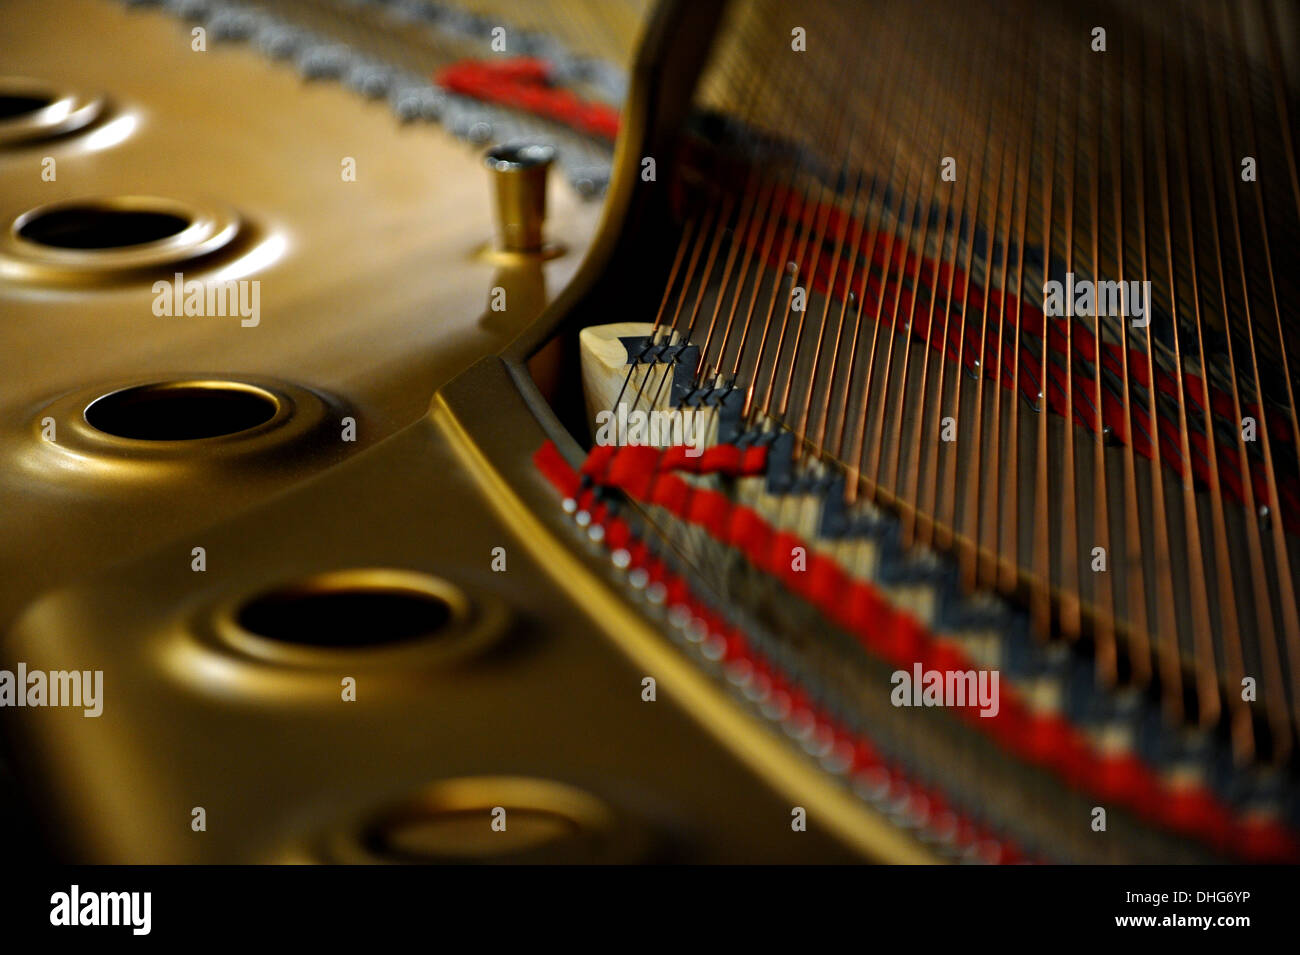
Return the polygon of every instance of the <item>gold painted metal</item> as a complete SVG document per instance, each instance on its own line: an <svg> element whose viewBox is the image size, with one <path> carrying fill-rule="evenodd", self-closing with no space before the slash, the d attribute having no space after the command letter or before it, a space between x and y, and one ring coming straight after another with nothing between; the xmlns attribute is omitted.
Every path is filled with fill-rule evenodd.
<svg viewBox="0 0 1300 955"><path fill-rule="evenodd" d="M820 802L803 802L815 822L806 833L790 832L790 801L748 762L751 746L778 748L790 762L792 788L814 767L797 750L728 703L725 742L701 727L690 683L709 679L691 667L644 619L622 638L661 656L634 659L607 631L631 620L602 614L613 593L588 562L541 566L534 520L518 524L477 471L467 473L441 411L290 492L202 532L208 572L191 571L191 535L47 595L30 606L0 645L0 665L104 667L105 712L95 720L64 708L10 710L7 731L16 745L19 773L49 827L76 859L127 862L307 861L322 835L362 824L437 779L489 776L542 778L579 788L647 832L654 858L710 862L847 862L859 857L820 822ZM512 617L500 636L475 652L418 665L367 666L372 651L321 651L310 665L247 657L202 637L200 626L267 588L352 568L391 569L448 580L481 612L497 601ZM524 424L528 412L498 363L492 388L478 383L473 392L487 400L466 423L493 447L517 450L506 479L520 481L530 507L555 497L526 460L540 429L495 430L492 417ZM238 824L214 840L190 833L187 822L194 805ZM641 700L641 679L649 672L659 677L660 699L651 706ZM536 512L549 537L565 526L555 506ZM349 674L357 679L357 703L342 702L339 682ZM489 569L494 546L509 555L504 574ZM598 600L576 606L571 588L587 587Z"/></svg>
<svg viewBox="0 0 1300 955"><path fill-rule="evenodd" d="M0 98L31 99L35 108L0 117L0 148L44 140L81 130L101 117L105 113L106 102L105 98L59 88L51 83L24 77L0 76Z"/></svg>
<svg viewBox="0 0 1300 955"><path fill-rule="evenodd" d="M287 404L269 390L242 382L197 379L144 384L116 390L95 399L84 410L82 418L95 432L115 438L176 447L194 441L209 441L220 438L243 437L288 416Z"/></svg>
<svg viewBox="0 0 1300 955"><path fill-rule="evenodd" d="M104 88L143 117L130 136L104 151L61 142L59 181L42 185L23 164L0 152L0 212L6 221L40 205L84 195L189 195L196 184L262 229L251 248L212 270L263 281L263 319L255 329L223 318L156 318L147 282L89 288L42 280L0 286L0 361L21 360L0 381L0 498L24 504L0 510L0 557L21 571L0 578L0 666L104 668L106 707L97 720L66 709L14 710L5 730L25 796L61 855L87 862L391 861L398 855L479 848L430 818L514 803L537 816L534 853L560 861L847 862L866 858L932 862L929 850L892 826L730 696L721 682L684 657L625 595L605 557L577 540L529 456L548 435L571 455L577 450L522 369L609 264L633 198L636 164L687 77L653 76L643 57L617 155L618 170L600 240L590 238L599 212L556 183L548 202L550 239L571 255L480 254L492 231L480 158L435 129L397 127L384 109L327 84L309 84L243 46L191 54L183 27L163 14L95 0L67 0L69 31L55 37L12 29L45 8L35 0L16 0L17 14L0 22L0 44L30 71L82 88ZM239 608L262 593L307 582L313 587L415 588L450 606L448 630L401 645L347 649L270 642L238 626ZM275 417L248 432L183 443L113 439L84 422L84 407L109 390L156 381L260 388L277 402ZM119 70L117 55L147 48L157 65L150 77ZM220 839L188 830L194 805L224 823ZM596 850L565 855L573 831L597 835ZM649 27L661 51L678 21L664 16ZM648 706L638 692L646 674L657 676L661 698ZM487 296L495 285L507 288L508 311L492 314ZM809 809L809 832L790 832L790 807ZM343 415L357 420L356 444L339 439ZM357 159L357 182L339 180L342 157ZM343 677L357 677L357 703L340 699ZM208 570L191 570L191 547L205 547ZM96 54L101 36L115 36L114 59ZM506 549L507 572L490 569L495 547ZM41 437L43 418L55 419L58 442ZM508 362L487 358L515 340Z"/></svg>
<svg viewBox="0 0 1300 955"><path fill-rule="evenodd" d="M644 833L599 799L578 788L543 778L517 777L464 777L435 781L405 800L376 812L357 825L342 828L323 839L319 854L326 861L349 863L406 862L605 863L635 861L643 857L647 846ZM504 810L505 829L492 829L493 811Z"/></svg>
<svg viewBox="0 0 1300 955"><path fill-rule="evenodd" d="M448 665L484 651L503 637L509 617L500 601L484 595L472 601L462 588L441 577L394 568L358 568L325 572L252 593L228 597L213 608L195 615L193 638L207 650L265 664L318 671L346 670L379 674ZM239 622L239 610L251 600L267 595L289 593L297 595L326 594L344 592L423 597L444 605L449 619L435 632L415 640L403 640L390 645L379 639L374 646L338 648L290 643L251 631ZM382 632L386 622L381 618L374 621L373 628Z"/></svg>
<svg viewBox="0 0 1300 955"><path fill-rule="evenodd" d="M197 477L223 462L255 464L285 450L334 440L337 422L346 414L346 406L336 398L287 382L262 377L218 378L210 376L184 376L161 381L124 382L108 387L99 386L74 391L37 410L30 420L30 445L23 464L33 475L45 468L84 474L92 485L100 480L157 482L170 474ZM86 412L91 405L123 392L144 389L156 392L163 401L168 392L193 390L238 391L267 401L271 415L255 426L223 434L178 440L152 440L109 433L89 423ZM42 434L47 420L53 419L56 440L47 440Z"/></svg>
<svg viewBox="0 0 1300 955"><path fill-rule="evenodd" d="M223 250L200 259L154 265L130 276L52 268L37 259L4 257L19 281L0 281L0 566L17 569L0 575L0 630L45 589L217 523L388 437L425 414L432 391L478 358L502 347L550 301L578 267L600 214L599 205L582 201L563 180L552 184L548 204L550 238L573 254L541 261L486 261L477 254L493 237L489 187L478 154L435 125L402 126L383 104L362 99L336 83L305 83L289 64L268 61L250 44L214 44L203 55L192 52L187 26L162 10L133 8L106 0L11 0L0 20L0 46L12 67L64 89L106 91L114 109L82 133L0 148L0 223L7 235L14 220L42 206L91 197L172 196L197 209L237 209L243 228ZM261 384L293 398L293 415L267 433L182 448L130 447L87 433L79 418L87 403L114 388L194 377ZM239 317L154 315L152 282L177 272L197 281L259 280L262 318L256 327L241 327ZM58 443L40 437L45 416L57 418ZM491 289L506 288L507 310L490 311ZM340 178L343 157L357 160L356 182ZM344 415L356 419L356 441L342 441ZM41 179L43 156L57 161L55 181ZM151 69L134 71L122 65L147 54Z"/></svg>
<svg viewBox="0 0 1300 955"><path fill-rule="evenodd" d="M8 281L40 283L93 283L118 281L152 274L161 267L177 267L212 254L228 246L240 231L241 219L233 209L220 204L191 204L173 199L145 196L107 196L65 200L31 209L13 218L0 236L0 277ZM156 240L113 248L78 249L62 248L33 240L23 235L24 230L47 215L79 212L111 218L115 214L147 213L175 217L187 223L179 232Z"/></svg>

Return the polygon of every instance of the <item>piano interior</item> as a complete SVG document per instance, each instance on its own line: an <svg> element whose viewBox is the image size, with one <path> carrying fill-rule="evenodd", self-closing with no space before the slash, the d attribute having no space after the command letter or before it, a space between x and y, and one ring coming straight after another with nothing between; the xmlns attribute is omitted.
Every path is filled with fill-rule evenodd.
<svg viewBox="0 0 1300 955"><path fill-rule="evenodd" d="M1292 2L989 0L448 0L5 0L0 33L0 804L30 858L95 863L465 862L682 863L1293 863L1300 860L1300 506L1297 9Z"/></svg>

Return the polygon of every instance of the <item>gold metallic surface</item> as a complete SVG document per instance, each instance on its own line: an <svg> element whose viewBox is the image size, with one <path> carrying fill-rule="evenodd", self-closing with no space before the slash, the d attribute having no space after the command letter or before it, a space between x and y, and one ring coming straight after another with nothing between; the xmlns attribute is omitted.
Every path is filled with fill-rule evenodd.
<svg viewBox="0 0 1300 955"><path fill-rule="evenodd" d="M98 119L106 107L105 98L59 88L49 81L44 82L25 77L11 76L0 76L0 97L29 98L43 101L39 109L0 118L0 147L51 138L79 130Z"/></svg>
<svg viewBox="0 0 1300 955"><path fill-rule="evenodd" d="M483 594L473 600L460 588L442 578L390 568L369 568L332 571L293 581L252 594L240 593L197 615L193 622L194 645L177 648L178 653L201 652L225 654L248 662L330 672L339 667L371 671L381 680L385 671L448 666L470 655L482 653L504 636L509 617L499 599ZM267 593L304 595L362 591L377 595L394 594L427 597L447 607L449 620L438 631L416 640L395 642L389 647L383 637L388 622L382 617L372 620L364 637L373 634L374 645L359 656L352 647L330 648L292 643L250 631L237 620L240 609Z"/></svg>
<svg viewBox="0 0 1300 955"><path fill-rule="evenodd" d="M211 260L200 264L196 260L216 254L230 245L241 229L240 216L231 208L219 205L201 206L159 197L123 195L66 200L36 207L14 217L0 236L0 276L9 281L34 285L91 284L170 277L165 270L190 267L212 268ZM177 233L152 241L118 248L90 249L61 248L29 239L22 233L44 217L61 213L97 214L109 218L116 214L146 213L176 217L187 224Z"/></svg>
<svg viewBox="0 0 1300 955"><path fill-rule="evenodd" d="M543 249L546 211L547 179L556 154L552 147L538 144L509 144L488 150L484 161L493 181L497 222L503 251L537 253Z"/></svg>
<svg viewBox="0 0 1300 955"><path fill-rule="evenodd" d="M498 516L495 483L465 468L441 411L296 490L202 534L209 571L193 573L188 541L173 544L37 601L8 634L4 663L25 660L30 668L78 665L105 668L105 713L94 720L68 709L11 710L11 733L22 743L18 771L45 817L79 859L124 862L295 860L324 833L360 826L439 779L519 775L575 786L652 833L652 857L703 861L851 861L812 800L808 833L790 831L790 800L774 792L740 752L789 745L747 716L731 716L740 732L721 743L701 725L690 683L704 678L668 661L677 653L644 621L614 643L607 628L622 628L627 618L595 620L572 602L573 588L583 588L597 611L613 598L602 578L587 570L570 579L571 559L544 567L560 550L534 552L536 525ZM399 648L304 651L294 662L236 655L202 632L228 608L281 582L373 566L450 580L480 612L494 602L509 607L509 631L454 659L392 665ZM497 363L495 381L474 389L483 402L471 427L496 445L533 440L540 432L510 430L528 414ZM515 473L534 502L551 493L521 455ZM641 681L651 671L660 678L658 702L641 700ZM190 831L190 811L199 805L207 811L208 832ZM356 678L356 702L343 702L339 684L347 675ZM505 547L507 571L491 570L493 547ZM624 648L635 640L653 657L630 659Z"/></svg>
<svg viewBox="0 0 1300 955"><path fill-rule="evenodd" d="M544 254L490 253L493 213L481 156L432 127L399 128L386 109L332 85L308 83L243 46L191 52L184 26L156 11L130 12L107 0L68 0L47 31L16 28L47 15L44 3L21 0L0 24L2 64L70 87L107 90L121 126L95 143L96 125L51 147L59 178L41 181L42 148L0 149L0 213L6 223L39 205L90 196L156 196L230 207L253 241L204 275L262 282L261 322L244 328L237 317L157 317L148 281L78 287L34 274L0 286L0 622L0 667L104 669L105 711L95 719L71 709L14 709L3 727L23 794L61 855L85 862L361 862L499 858L504 861L929 862L935 858L728 695L721 681L685 658L612 582L607 562L582 547L529 457L559 427L517 366L491 357L516 338L515 357L533 354L575 297L611 255L629 202L629 177L614 188L598 248L591 237L601 210L552 183ZM248 602L285 589L313 592L352 588L428 594L450 607L446 629L403 644L338 647L254 635L238 622ZM138 386L248 389L267 396L276 410L263 425L219 437L164 442L108 436L85 420L84 409L103 394ZM496 853L459 829L458 815L502 805L534 823ZM643 83L630 102L617 163L635 170L658 94ZM791 831L792 806L808 810L808 832ZM641 699L645 676L658 679L658 700ZM488 296L503 287L508 309L493 313ZM356 182L339 177L343 159L356 159ZM206 832L190 828L194 807L206 811ZM194 569L193 547L204 547L207 569ZM355 419L356 442L344 440L345 419Z"/></svg>
<svg viewBox="0 0 1300 955"><path fill-rule="evenodd" d="M568 279L582 258L600 210L558 181L552 185L548 229L568 254L541 262L487 261L478 252L493 241L492 198L478 151L459 143L435 126L402 127L382 104L364 101L337 84L305 82L289 65L271 63L248 45L215 44L194 53L185 24L156 9L133 10L111 0L69 0L54 6L35 0L14 0L0 19L0 70L23 73L60 89L103 90L114 105L98 122L55 140L0 146L0 219L6 226L37 207L72 200L148 195L205 208L234 210L251 241L237 240L210 263L161 264L146 276L95 288L32 275L39 266L20 256L23 281L0 281L0 501L0 622L45 588L237 512L420 418L437 384L509 340ZM280 427L253 454L214 472L196 458L188 466L144 468L135 456L84 454L72 395L87 402L117 387L194 375L212 378L271 379L318 396L330 410L329 428ZM155 316L152 283L179 271L194 279L261 281L261 321L244 328L238 316ZM61 439L67 433L77 448L62 451L37 438L51 406ZM489 309L494 287L506 289L506 311ZM356 419L356 442L341 440L345 415ZM356 159L356 182L341 177L344 157ZM54 182L41 179L46 156L57 163ZM99 261L118 252L74 255Z"/></svg>
<svg viewBox="0 0 1300 955"><path fill-rule="evenodd" d="M316 858L343 863L408 862L566 862L599 863L641 861L648 847L644 833L587 792L546 779L515 777L472 777L441 780L352 827L343 826L322 837ZM482 823L495 815L501 826L497 830Z"/></svg>

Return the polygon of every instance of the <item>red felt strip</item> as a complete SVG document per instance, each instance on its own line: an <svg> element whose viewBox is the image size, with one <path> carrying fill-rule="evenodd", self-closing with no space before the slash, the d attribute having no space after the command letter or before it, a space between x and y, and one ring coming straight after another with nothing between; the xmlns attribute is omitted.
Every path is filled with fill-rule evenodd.
<svg viewBox="0 0 1300 955"><path fill-rule="evenodd" d="M458 94L524 111L556 122L591 136L613 142L617 138L620 118L617 110L603 103L584 100L568 90L552 86L551 67L546 61L526 56L488 61L467 60L451 64L435 73L434 80L442 87Z"/></svg>
<svg viewBox="0 0 1300 955"><path fill-rule="evenodd" d="M660 472L648 498L724 543L745 542L741 549L757 566L783 581L832 620L852 631L868 649L902 669L920 661L925 669L947 672L977 669L957 646L941 642L910 614L893 610L870 582L850 577L829 558L811 551L798 535L771 527L761 516L732 502L719 492L696 488L676 476ZM985 717L968 707L962 715L1024 759L1060 775L1068 784L1116 800L1151 822L1197 838L1217 848L1260 862L1300 860L1300 839L1286 827L1243 832L1241 823L1207 786L1191 786L1174 791L1151 769L1137 760L1117 766L1107 764L1075 727L1058 714L1029 713L1019 704L1013 687L1002 688L998 715ZM582 470L598 484L608 483L606 470L616 458L612 453L593 454ZM653 570L669 581L670 604L686 597L685 583L660 565ZM795 559L798 547L803 549L803 571ZM553 469L555 459L539 454ZM655 463L661 465L668 457L655 455ZM649 463L651 458L642 454L637 460ZM1259 832L1271 835L1267 843Z"/></svg>

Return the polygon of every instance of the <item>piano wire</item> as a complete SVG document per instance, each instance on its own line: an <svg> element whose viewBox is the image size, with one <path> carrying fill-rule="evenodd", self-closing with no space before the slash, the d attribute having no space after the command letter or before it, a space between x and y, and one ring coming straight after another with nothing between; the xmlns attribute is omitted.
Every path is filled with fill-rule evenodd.
<svg viewBox="0 0 1300 955"><path fill-rule="evenodd" d="M1290 570L1280 511L1281 501L1277 485L1266 402L1260 380L1255 338L1253 311L1250 306L1250 293L1242 244L1242 231L1234 187L1228 190L1238 261L1242 279L1243 306L1250 348L1255 390L1261 417L1258 429L1265 461L1265 475L1269 498L1279 513L1271 516L1270 523L1274 545L1275 573L1280 591L1280 607L1289 660L1292 714L1295 721L1300 724L1300 651L1300 622L1297 618L1296 598ZM1278 349L1283 361L1289 402L1290 394L1289 369L1286 364L1285 341L1279 318L1278 333ZM1243 42L1238 23L1224 9L1223 17L1235 42ZM1246 110L1249 123L1248 131L1251 148L1256 144L1252 110ZM1248 68L1234 63L1248 91L1249 87ZM1265 229L1264 242L1266 249L1268 240L1265 221L1261 218L1261 227ZM1262 198L1256 189L1261 217L1264 208ZM1297 442L1299 433L1292 426L1292 440ZM1290 419L1294 421L1294 406L1292 402ZM1272 282L1270 258L1269 262L1270 286ZM1221 49L1221 61L1226 58Z"/></svg>

